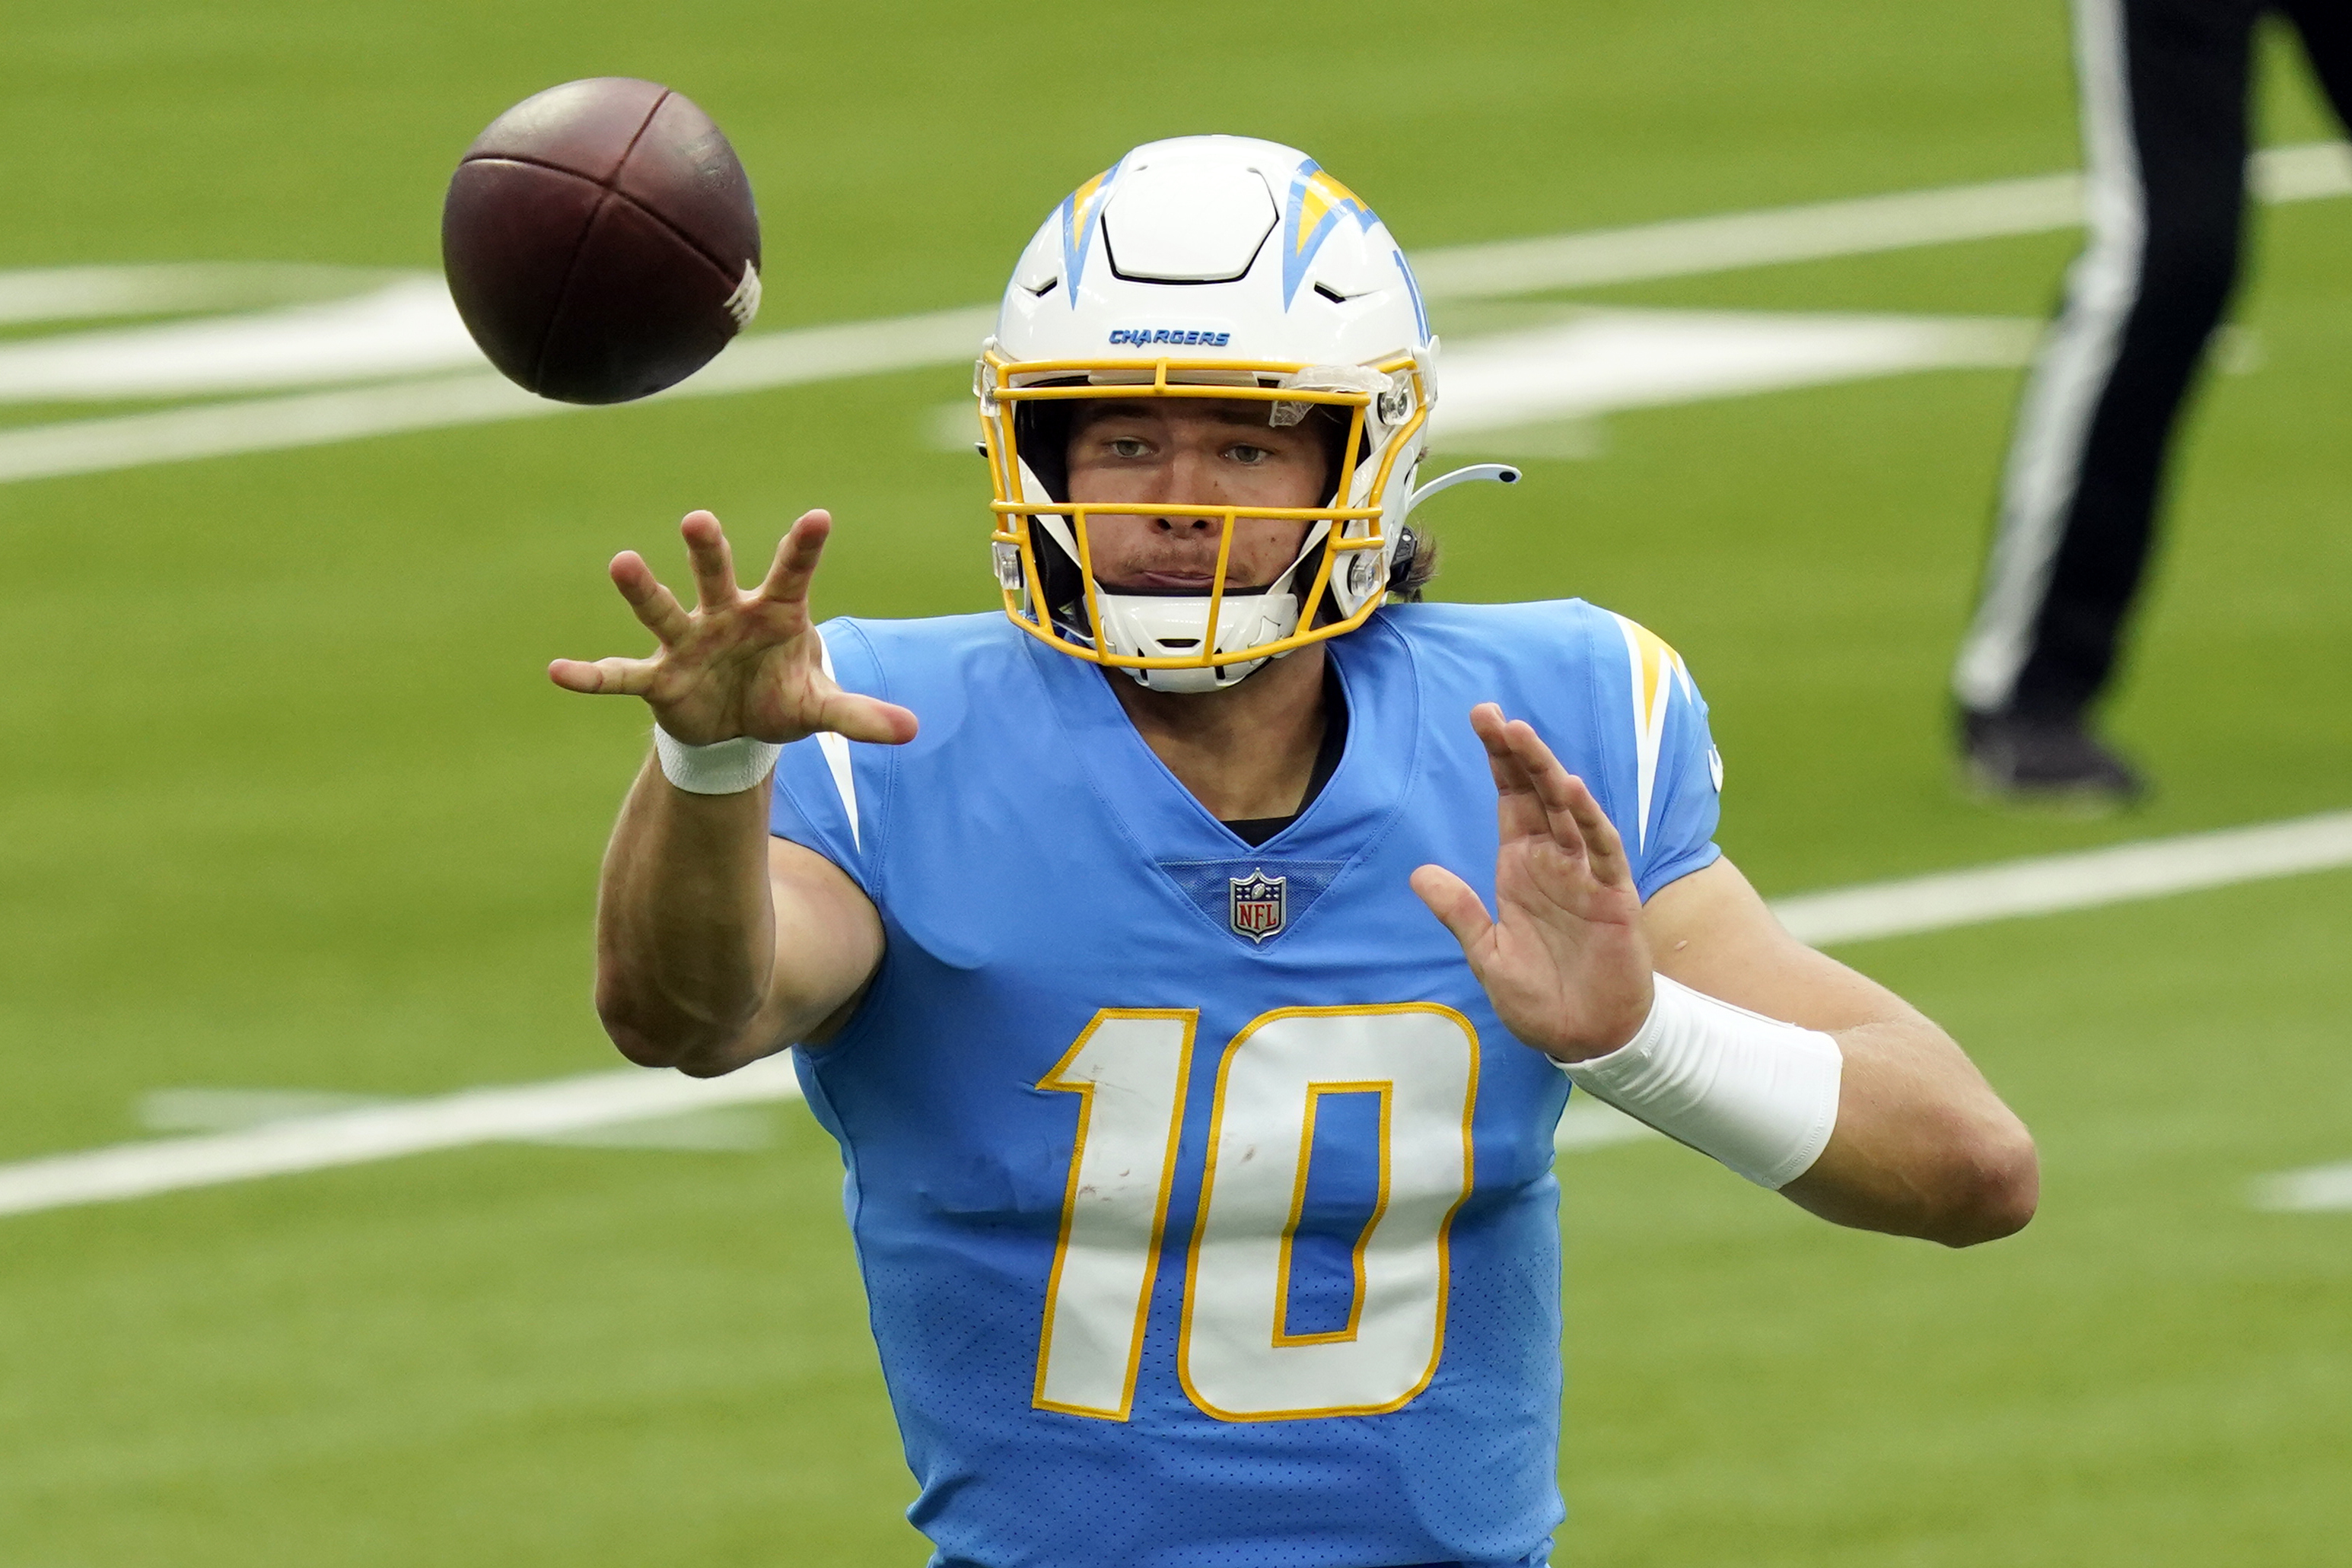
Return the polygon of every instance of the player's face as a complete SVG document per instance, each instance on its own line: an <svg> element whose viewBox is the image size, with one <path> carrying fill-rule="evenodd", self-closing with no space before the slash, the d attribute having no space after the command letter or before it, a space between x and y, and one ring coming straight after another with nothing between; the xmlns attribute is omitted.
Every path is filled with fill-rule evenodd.
<svg viewBox="0 0 2352 1568"><path fill-rule="evenodd" d="M1266 402L1131 397L1083 403L1074 418L1067 450L1069 499L1075 503L1169 503L1166 515L1100 515L1087 517L1087 545L1097 580L1111 591L1140 593L1202 592L1213 584L1223 526L1221 517L1186 515L1182 507L1314 507L1328 500L1328 458L1318 422L1274 428ZM1303 547L1309 521L1239 518L1227 566L1227 591L1263 587L1287 568Z"/></svg>

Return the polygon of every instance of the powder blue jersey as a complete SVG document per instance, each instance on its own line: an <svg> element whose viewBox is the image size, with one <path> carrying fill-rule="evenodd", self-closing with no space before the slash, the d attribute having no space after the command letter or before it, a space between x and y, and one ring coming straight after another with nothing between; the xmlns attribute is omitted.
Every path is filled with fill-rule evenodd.
<svg viewBox="0 0 2352 1568"><path fill-rule="evenodd" d="M1308 810L1257 850L1215 821L1142 743L1099 669L1042 646L997 615L827 624L826 652L841 685L911 707L921 733L900 748L817 737L786 748L776 775L772 831L828 856L874 899L887 935L884 962L852 1020L824 1051L795 1053L810 1104L844 1149L846 1204L887 1382L920 1492L909 1517L937 1545L937 1568L1111 1563L1152 1568L1541 1563L1561 1511L1555 1479L1561 1322L1551 1138L1568 1082L1500 1025L1451 938L1408 888L1410 872L1431 861L1457 871L1490 902L1497 839L1494 784L1466 714L1482 700L1529 720L1621 827L1643 894L1712 862L1719 772L1698 696L1675 653L1636 624L1579 601L1499 606L1395 605L1327 645L1350 714L1343 758Z"/></svg>

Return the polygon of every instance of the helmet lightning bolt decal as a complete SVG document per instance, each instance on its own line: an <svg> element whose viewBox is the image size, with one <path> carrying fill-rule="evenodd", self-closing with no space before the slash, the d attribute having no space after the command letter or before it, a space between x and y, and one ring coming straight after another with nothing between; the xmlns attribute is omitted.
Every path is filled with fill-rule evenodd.
<svg viewBox="0 0 2352 1568"><path fill-rule="evenodd" d="M1392 254L1399 272L1402 277L1409 294L1414 313L1419 340L1426 340L1430 338L1429 323L1424 303L1416 280L1402 251L1396 249Z"/></svg>
<svg viewBox="0 0 2352 1568"><path fill-rule="evenodd" d="M1628 649L1631 675L1631 692L1637 757L1637 853L1645 848L1659 756L1675 685L1680 683L1687 701L1696 701L1692 681L1681 656L1660 638L1638 623L1621 615L1614 615Z"/></svg>
<svg viewBox="0 0 2352 1568"><path fill-rule="evenodd" d="M1316 253L1343 216L1353 216L1361 229L1369 230L1380 220L1353 193L1310 161L1302 163L1288 192L1285 215L1284 306L1287 310Z"/></svg>
<svg viewBox="0 0 2352 1568"><path fill-rule="evenodd" d="M1064 292L1073 311L1077 308L1080 278L1090 251L1099 211L1125 160L1079 186L1060 206L1064 277Z"/></svg>

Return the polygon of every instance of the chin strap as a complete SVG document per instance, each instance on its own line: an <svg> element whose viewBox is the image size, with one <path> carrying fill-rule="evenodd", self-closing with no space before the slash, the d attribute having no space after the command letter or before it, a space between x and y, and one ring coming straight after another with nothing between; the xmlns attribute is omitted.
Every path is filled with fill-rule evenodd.
<svg viewBox="0 0 2352 1568"><path fill-rule="evenodd" d="M1517 483L1522 476L1521 470L1513 465L1499 464L1479 464L1454 470L1419 486L1410 493L1405 508L1408 515L1423 502L1437 494L1458 484L1474 481L1492 481L1508 485Z"/></svg>

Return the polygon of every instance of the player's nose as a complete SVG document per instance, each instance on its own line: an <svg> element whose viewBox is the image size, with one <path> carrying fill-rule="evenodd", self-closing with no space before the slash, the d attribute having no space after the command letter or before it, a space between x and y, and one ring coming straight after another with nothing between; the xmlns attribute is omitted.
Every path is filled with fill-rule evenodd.
<svg viewBox="0 0 2352 1568"><path fill-rule="evenodd" d="M1161 493L1152 498L1176 507L1219 507L1224 502L1212 455L1196 450L1188 443L1179 446L1163 469ZM1172 511L1154 518L1155 526L1164 532L1212 532L1223 528L1223 517Z"/></svg>
<svg viewBox="0 0 2352 1568"><path fill-rule="evenodd" d="M1223 528L1222 517L1189 516L1172 511L1152 518L1154 527L1162 533L1178 534L1213 534Z"/></svg>

